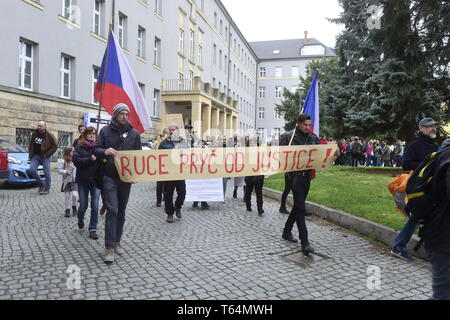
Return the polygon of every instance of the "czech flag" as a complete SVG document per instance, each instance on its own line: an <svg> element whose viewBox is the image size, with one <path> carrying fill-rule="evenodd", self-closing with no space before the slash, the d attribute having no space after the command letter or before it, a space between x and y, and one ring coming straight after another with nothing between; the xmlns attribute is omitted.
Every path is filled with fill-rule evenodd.
<svg viewBox="0 0 450 320"><path fill-rule="evenodd" d="M318 82L318 70L315 73L310 87L303 107L303 113L310 115L311 119L311 124L310 131L319 136L319 105Z"/></svg>
<svg viewBox="0 0 450 320"><path fill-rule="evenodd" d="M135 77L119 44L114 34L111 29L109 36L107 47L102 63L94 93L94 96L103 108L112 116L114 116L113 109L117 104L122 103L126 104L130 110L129 120L133 127L140 133L152 127L152 123L148 111L146 103Z"/></svg>

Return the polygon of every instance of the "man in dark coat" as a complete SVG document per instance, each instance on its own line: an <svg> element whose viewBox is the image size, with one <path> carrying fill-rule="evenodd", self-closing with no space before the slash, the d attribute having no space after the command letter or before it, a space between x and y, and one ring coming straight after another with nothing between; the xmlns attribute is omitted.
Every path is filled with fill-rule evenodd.
<svg viewBox="0 0 450 320"><path fill-rule="evenodd" d="M129 109L127 105L120 103L114 107L114 117L106 127L102 128L97 139L95 149L95 156L100 159L106 157L107 161L105 164L103 182L103 199L107 210L105 224L105 240L106 254L104 258L105 263L110 263L114 262L114 252L121 256L124 252L120 242L122 235L125 218L125 212L129 197L131 188L131 183L126 183L121 181L117 170L114 163L114 158L119 150L141 150L141 141L139 133L133 128L128 120L129 116Z"/></svg>
<svg viewBox="0 0 450 320"><path fill-rule="evenodd" d="M403 170L415 170L424 159L430 154L437 151L439 147L434 141L436 137L436 126L437 122L430 118L424 118L419 123L419 132L416 139L409 144L405 151L405 155L403 163ZM408 220L396 238L395 238L391 254L405 260L412 260L412 256L406 250L408 243L419 226L420 225L409 219Z"/></svg>
<svg viewBox="0 0 450 320"><path fill-rule="evenodd" d="M315 250L309 245L308 234L305 219L306 212L305 203L309 189L312 176L311 170L306 170L302 171L289 172L292 189L294 201L294 204L292 209L285 224L282 236L283 239L296 243L297 241L292 234L292 229L295 222L297 225L301 242L302 252L306 255ZM314 134L308 131L311 125L311 117L307 114L299 114L298 121L294 132L288 132L280 139L280 145L307 145L320 144L320 139Z"/></svg>
<svg viewBox="0 0 450 320"><path fill-rule="evenodd" d="M432 214L430 221L426 226L424 237L425 248L430 256L432 265L432 284L433 294L432 299L441 300L450 300L450 138L447 138L442 145L443 149L437 156L435 160L435 164L436 168L433 176L432 197L435 204L435 209Z"/></svg>
<svg viewBox="0 0 450 320"><path fill-rule="evenodd" d="M58 147L56 139L53 134L47 131L45 121L40 121L36 130L34 131L30 140L29 151L30 167L28 171L29 176L37 180L39 184L39 193L42 195L48 195L51 185L51 171L50 167L51 161L51 156L57 151ZM46 180L44 185L37 171L39 165L43 166L45 178Z"/></svg>

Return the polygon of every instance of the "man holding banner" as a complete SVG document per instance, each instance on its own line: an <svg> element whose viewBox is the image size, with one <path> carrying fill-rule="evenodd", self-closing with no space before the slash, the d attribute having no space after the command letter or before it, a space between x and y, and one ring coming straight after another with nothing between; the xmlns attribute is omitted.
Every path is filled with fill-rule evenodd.
<svg viewBox="0 0 450 320"><path fill-rule="evenodd" d="M306 212L305 203L309 190L312 174L312 170L304 170L302 171L297 171L289 172L294 200L294 204L287 220L283 231L282 238L291 242L296 243L297 241L292 234L292 230L294 223L297 223L302 250L305 255L315 251L309 244L307 226L306 228L305 218ZM289 132L283 136L280 142L280 145L308 145L319 144L320 140L314 133L310 132L311 118L308 114L300 114L298 118L297 125L294 132Z"/></svg>

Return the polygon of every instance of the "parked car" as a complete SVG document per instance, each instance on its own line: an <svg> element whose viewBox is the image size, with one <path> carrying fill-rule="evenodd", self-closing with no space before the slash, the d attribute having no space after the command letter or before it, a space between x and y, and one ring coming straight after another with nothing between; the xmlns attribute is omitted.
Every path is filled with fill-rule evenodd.
<svg viewBox="0 0 450 320"><path fill-rule="evenodd" d="M5 180L8 179L9 175L8 159L8 155L7 151L3 150L0 150L0 183Z"/></svg>
<svg viewBox="0 0 450 320"><path fill-rule="evenodd" d="M32 178L28 175L28 171L30 167L29 155L27 150L25 148L7 140L4 138L0 137L0 151L7 155L7 165L8 173L6 177L1 177L0 173L0 179L4 179L10 184L28 184L37 183L36 179ZM42 164L38 168L38 173L41 179L45 180Z"/></svg>

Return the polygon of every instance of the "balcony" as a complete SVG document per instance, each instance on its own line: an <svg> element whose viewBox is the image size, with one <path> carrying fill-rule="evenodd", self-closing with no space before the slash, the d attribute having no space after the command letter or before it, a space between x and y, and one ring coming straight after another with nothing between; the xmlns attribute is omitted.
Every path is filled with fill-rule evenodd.
<svg viewBox="0 0 450 320"><path fill-rule="evenodd" d="M238 109L238 101L231 98L232 97L227 96L225 92L222 92L217 88L212 87L210 83L206 82L202 82L200 77L194 77L194 79L163 79L162 90L162 95L181 94L201 94L207 96L212 99L227 105L236 110Z"/></svg>

